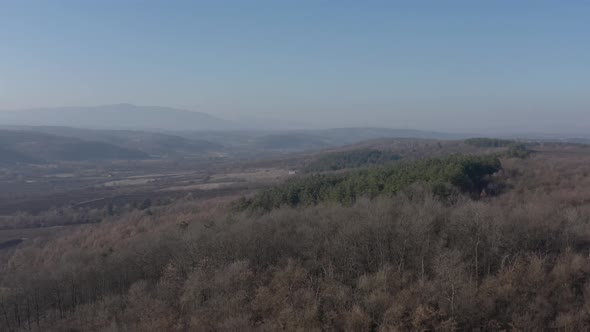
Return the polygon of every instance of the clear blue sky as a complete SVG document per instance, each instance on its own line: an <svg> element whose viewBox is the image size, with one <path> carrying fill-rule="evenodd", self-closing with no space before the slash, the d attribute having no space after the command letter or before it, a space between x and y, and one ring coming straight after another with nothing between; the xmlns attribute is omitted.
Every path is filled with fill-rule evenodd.
<svg viewBox="0 0 590 332"><path fill-rule="evenodd" d="M514 126L529 130L546 129L590 128L590 1L584 1L275 1L139 1L123 0L75 1L43 0L36 1L0 0L0 109L121 103L178 107L205 112L227 118L267 117L329 125L374 125L452 130L481 129Z"/></svg>

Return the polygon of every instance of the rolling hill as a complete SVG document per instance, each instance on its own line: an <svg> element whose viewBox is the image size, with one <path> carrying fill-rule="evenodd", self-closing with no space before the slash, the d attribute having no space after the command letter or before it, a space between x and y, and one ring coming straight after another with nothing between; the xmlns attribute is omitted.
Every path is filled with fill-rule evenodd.
<svg viewBox="0 0 590 332"><path fill-rule="evenodd" d="M5 166L23 164L38 163L39 161L31 157L18 152L8 148L0 146L0 166Z"/></svg>
<svg viewBox="0 0 590 332"><path fill-rule="evenodd" d="M124 148L116 145L101 142L91 141L87 141L76 138L59 136L36 132L8 130L0 130L0 164L38 163L42 163L62 161L85 161L146 159L150 156L142 151Z"/></svg>
<svg viewBox="0 0 590 332"><path fill-rule="evenodd" d="M175 135L153 132L125 130L106 130L43 126L37 127L27 126L15 127L24 130L44 133L54 135L81 139L83 140L101 142L115 145L129 149L138 150L153 156L177 156L201 154L203 153L222 150L225 147L221 144L203 139L191 139Z"/></svg>

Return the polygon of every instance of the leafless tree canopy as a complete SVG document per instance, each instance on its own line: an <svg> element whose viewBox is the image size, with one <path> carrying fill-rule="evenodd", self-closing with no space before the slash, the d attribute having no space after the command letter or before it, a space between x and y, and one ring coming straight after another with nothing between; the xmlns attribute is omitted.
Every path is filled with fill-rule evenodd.
<svg viewBox="0 0 590 332"><path fill-rule="evenodd" d="M103 215L100 223L85 225L58 237L24 246L3 258L0 321L1 330L68 331L255 331L404 331L507 330L538 331L547 329L578 331L590 329L590 153L558 147L536 153L526 158L502 158L502 167L478 196L454 191L452 199L439 197L428 183L416 182L392 194L359 197L348 205L331 199L310 205L276 207L263 214L230 209L238 197L197 200L187 197L166 205L132 209L116 216ZM503 187L494 192L491 184Z"/></svg>

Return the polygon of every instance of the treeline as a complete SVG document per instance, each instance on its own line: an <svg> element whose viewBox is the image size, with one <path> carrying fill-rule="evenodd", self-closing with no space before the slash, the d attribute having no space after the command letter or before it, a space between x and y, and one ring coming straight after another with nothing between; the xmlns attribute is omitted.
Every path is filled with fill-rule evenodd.
<svg viewBox="0 0 590 332"><path fill-rule="evenodd" d="M37 214L33 214L24 212L20 212L13 215L6 215L0 216L0 230L27 228L36 228L71 225L94 223L100 222L104 218L112 214L112 208L82 208L64 207L62 208L54 208Z"/></svg>
<svg viewBox="0 0 590 332"><path fill-rule="evenodd" d="M382 164L401 159L400 155L387 151L383 151L375 149L356 149L354 150L330 153L322 155L307 165L304 169L304 171L309 173L314 172L332 171L365 166Z"/></svg>
<svg viewBox="0 0 590 332"><path fill-rule="evenodd" d="M500 160L494 155L476 156L454 155L453 156L400 163L391 166L351 171L344 174L322 174L293 179L261 192L250 198L243 197L236 204L237 210L248 210L262 212L266 212L285 206L293 207L314 205L324 201L333 201L345 204L352 204L358 197L365 196L373 198L381 194L394 194L414 183L420 182L430 185L437 194L443 197L447 196L457 190L477 195L487 186L489 177L501 169Z"/></svg>
<svg viewBox="0 0 590 332"><path fill-rule="evenodd" d="M527 147L530 145L535 145L532 143L525 143L512 140L508 140L488 138L472 138L464 141L466 144L478 147L487 148L494 148L503 147L507 148L505 155L510 158L525 158L529 156L533 152Z"/></svg>
<svg viewBox="0 0 590 332"><path fill-rule="evenodd" d="M515 143L517 141L500 139L490 138L470 138L470 139L463 140L466 144L478 147L506 147L510 145Z"/></svg>
<svg viewBox="0 0 590 332"><path fill-rule="evenodd" d="M124 205L116 205L106 199L103 206L92 207L86 206L71 206L55 207L35 214L27 212L18 212L11 215L0 215L0 230L31 228L38 228L96 223L100 222L106 218L127 213L134 210L146 210L153 206L160 206L169 204L173 201L168 198L153 199L145 198L145 199L131 202Z"/></svg>

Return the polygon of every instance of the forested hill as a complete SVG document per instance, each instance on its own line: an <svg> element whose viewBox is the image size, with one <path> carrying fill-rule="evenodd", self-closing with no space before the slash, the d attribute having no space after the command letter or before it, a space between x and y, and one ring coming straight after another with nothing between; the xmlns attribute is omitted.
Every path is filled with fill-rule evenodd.
<svg viewBox="0 0 590 332"><path fill-rule="evenodd" d="M501 170L501 163L496 155L471 156L463 155L454 155L443 158L434 158L410 162L405 162L389 166L351 171L343 174L322 174L292 179L267 190L263 191L251 198L242 198L237 205L240 210L268 211L283 206L294 207L312 205L325 201L334 201L345 204L354 202L358 197L364 196L375 197L381 194L394 194L414 183L421 182L431 186L436 194L444 196L455 190L477 195L487 186L487 177Z"/></svg>
<svg viewBox="0 0 590 332"><path fill-rule="evenodd" d="M127 160L140 159L148 159L149 155L141 151L133 149L128 149L117 145L101 142L97 142L30 131L0 130L0 164L39 163L43 163L60 161L103 160L112 160L123 159Z"/></svg>

